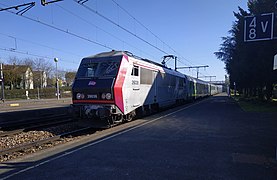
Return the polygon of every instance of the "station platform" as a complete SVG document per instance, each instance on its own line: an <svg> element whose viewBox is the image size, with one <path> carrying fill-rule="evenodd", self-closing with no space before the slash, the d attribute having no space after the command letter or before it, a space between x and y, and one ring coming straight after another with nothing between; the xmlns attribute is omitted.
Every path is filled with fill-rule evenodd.
<svg viewBox="0 0 277 180"><path fill-rule="evenodd" d="M50 149L30 156L0 164L0 179L61 179L115 179L238 179L277 179L277 163L276 159L277 131L276 113L244 112L233 99L221 94L187 105L171 108L166 111L106 130L85 136L77 141Z"/></svg>
<svg viewBox="0 0 277 180"><path fill-rule="evenodd" d="M6 112L21 111L31 110L40 109L52 108L57 107L61 107L68 106L72 103L72 99L70 98L63 98L59 99L39 99L13 100L9 101L9 100L2 102L1 100L0 105L0 113Z"/></svg>

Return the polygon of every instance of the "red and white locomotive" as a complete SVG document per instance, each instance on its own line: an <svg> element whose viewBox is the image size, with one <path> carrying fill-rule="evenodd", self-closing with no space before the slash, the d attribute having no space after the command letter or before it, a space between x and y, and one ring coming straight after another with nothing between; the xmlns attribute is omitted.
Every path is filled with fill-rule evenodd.
<svg viewBox="0 0 277 180"><path fill-rule="evenodd" d="M81 118L88 118L106 120L110 123L128 121L138 114L143 114L178 103L210 95L216 93L213 89L214 85L208 83L185 75L181 73L149 60L137 57L126 51L113 51L101 53L90 57L83 58L80 64L72 89L73 96L72 97L73 104L72 105L75 115Z"/></svg>

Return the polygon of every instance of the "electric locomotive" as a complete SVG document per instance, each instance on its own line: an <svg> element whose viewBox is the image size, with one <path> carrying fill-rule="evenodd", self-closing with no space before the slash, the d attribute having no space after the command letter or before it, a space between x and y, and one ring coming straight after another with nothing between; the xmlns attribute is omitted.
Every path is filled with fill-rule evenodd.
<svg viewBox="0 0 277 180"><path fill-rule="evenodd" d="M113 51L102 53L82 59L73 84L72 91L73 111L76 117L96 120L96 119L108 122L111 124L126 121L130 121L134 116L146 114L153 111L156 111L160 108L170 106L176 103L194 99L204 96L210 95L211 91L207 83L185 75L152 61L138 57L126 51Z"/></svg>

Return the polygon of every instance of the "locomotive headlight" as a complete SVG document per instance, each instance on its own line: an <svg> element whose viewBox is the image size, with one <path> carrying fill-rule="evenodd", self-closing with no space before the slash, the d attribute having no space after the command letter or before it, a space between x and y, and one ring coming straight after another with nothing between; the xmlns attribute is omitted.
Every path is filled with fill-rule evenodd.
<svg viewBox="0 0 277 180"><path fill-rule="evenodd" d="M84 94L80 93L77 93L76 95L76 99L84 99Z"/></svg>
<svg viewBox="0 0 277 180"><path fill-rule="evenodd" d="M111 99L111 93L106 93L106 99L109 100Z"/></svg>
<svg viewBox="0 0 277 180"><path fill-rule="evenodd" d="M105 99L110 100L112 97L111 93L102 93L101 95L101 99Z"/></svg>
<svg viewBox="0 0 277 180"><path fill-rule="evenodd" d="M106 98L106 93L102 93L101 98L104 99Z"/></svg>

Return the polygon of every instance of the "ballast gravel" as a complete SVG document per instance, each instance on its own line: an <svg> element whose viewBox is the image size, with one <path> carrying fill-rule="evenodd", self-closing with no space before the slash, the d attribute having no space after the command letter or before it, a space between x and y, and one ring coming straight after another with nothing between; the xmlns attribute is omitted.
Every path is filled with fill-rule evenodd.
<svg viewBox="0 0 277 180"><path fill-rule="evenodd" d="M77 123L71 123L69 124L61 125L40 130L36 130L25 132L24 132L10 136L0 138L0 151L6 149L16 147L25 144L27 144L41 140L46 139L68 132L76 130L80 128ZM60 139L60 140L48 143L23 150L19 151L9 154L1 155L0 158L0 162L2 162L13 159L42 150L59 144L64 143L80 138L81 137L78 136L74 137L65 137Z"/></svg>

